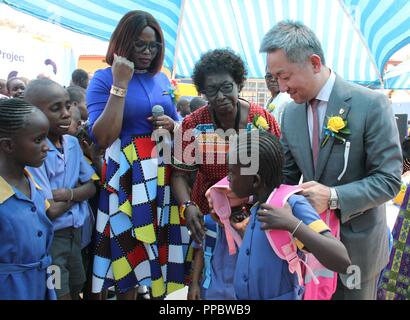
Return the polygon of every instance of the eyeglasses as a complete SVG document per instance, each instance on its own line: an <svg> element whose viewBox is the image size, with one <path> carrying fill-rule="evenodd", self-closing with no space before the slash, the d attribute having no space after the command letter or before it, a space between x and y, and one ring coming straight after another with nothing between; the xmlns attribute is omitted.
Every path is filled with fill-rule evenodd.
<svg viewBox="0 0 410 320"><path fill-rule="evenodd" d="M208 86L202 93L206 95L208 97L212 97L217 95L219 91L224 94L228 94L232 92L234 85L233 83L231 83L225 82L218 86Z"/></svg>
<svg viewBox="0 0 410 320"><path fill-rule="evenodd" d="M153 41L151 42L147 42L142 40L138 40L134 42L134 44L135 50L139 53L141 53L145 51L148 48L151 53L155 53L162 49L162 44L158 42Z"/></svg>
<svg viewBox="0 0 410 320"><path fill-rule="evenodd" d="M273 75L270 73L266 73L265 75L265 79L269 80L273 78Z"/></svg>

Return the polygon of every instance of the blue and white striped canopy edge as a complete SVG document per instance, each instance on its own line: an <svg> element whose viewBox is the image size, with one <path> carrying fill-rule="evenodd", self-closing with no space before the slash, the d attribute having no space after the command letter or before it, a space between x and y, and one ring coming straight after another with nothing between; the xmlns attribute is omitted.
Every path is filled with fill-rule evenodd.
<svg viewBox="0 0 410 320"><path fill-rule="evenodd" d="M149 11L158 19L164 31L166 46L165 66L174 72L176 76L182 78L191 77L193 66L203 52L220 47L230 47L242 56L247 65L249 78L263 78L265 71L265 57L259 53L259 45L264 34L276 23L285 19L299 20L314 30L322 43L328 66L346 79L365 84L381 82L384 66L392 54L410 42L410 1L406 0L179 0L70 0L63 1L50 0L0 0L17 9L49 21L60 24L73 30L102 39L108 40L112 32L122 15L128 11L137 9Z"/></svg>
<svg viewBox="0 0 410 320"><path fill-rule="evenodd" d="M384 77L384 81L385 89L410 89L410 60L408 60L398 65L387 72L386 73Z"/></svg>
<svg viewBox="0 0 410 320"><path fill-rule="evenodd" d="M176 40L182 0L104 0L67 0L63 1L55 0L19 0L15 1L1 0L0 1L5 3L19 10L44 20L60 25L77 32L97 38L108 41L117 24L124 14L132 10L143 10L151 13L159 22L163 31L166 43L165 58L164 65L171 69L174 62Z"/></svg>

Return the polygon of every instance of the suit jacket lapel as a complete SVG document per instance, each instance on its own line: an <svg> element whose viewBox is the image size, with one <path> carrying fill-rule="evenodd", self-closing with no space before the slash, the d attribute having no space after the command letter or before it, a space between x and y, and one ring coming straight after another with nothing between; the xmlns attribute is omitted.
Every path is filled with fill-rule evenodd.
<svg viewBox="0 0 410 320"><path fill-rule="evenodd" d="M347 101L351 98L350 90L345 86L342 79L336 76L336 80L332 91L329 99L322 131L327 125L328 118L332 116L341 116L344 120L348 114L350 109L350 105ZM323 135L320 142L320 146L317 164L314 176L314 181L319 181L328 160L333 145L336 138L330 137L326 144L322 148L321 146L323 141L325 137L323 133ZM339 114L341 109L345 109L344 110L343 114Z"/></svg>

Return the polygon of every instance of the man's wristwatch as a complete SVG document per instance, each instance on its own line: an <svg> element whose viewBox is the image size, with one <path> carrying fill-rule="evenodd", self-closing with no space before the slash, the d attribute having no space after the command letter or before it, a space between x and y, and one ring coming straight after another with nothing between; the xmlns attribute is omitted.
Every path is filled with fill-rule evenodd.
<svg viewBox="0 0 410 320"><path fill-rule="evenodd" d="M328 203L330 211L331 210L335 210L339 208L338 196L336 191L335 188L330 188L330 198Z"/></svg>

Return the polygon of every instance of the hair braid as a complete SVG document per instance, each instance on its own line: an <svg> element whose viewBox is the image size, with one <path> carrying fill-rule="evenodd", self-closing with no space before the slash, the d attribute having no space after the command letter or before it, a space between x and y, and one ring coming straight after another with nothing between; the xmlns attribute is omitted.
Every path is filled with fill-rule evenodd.
<svg viewBox="0 0 410 320"><path fill-rule="evenodd" d="M37 108L21 99L6 99L0 101L0 136L8 136L16 134L18 130L24 128L27 124L27 116L35 111Z"/></svg>
<svg viewBox="0 0 410 320"><path fill-rule="evenodd" d="M282 180L283 156L282 148L277 138L269 132L263 130L246 132L246 139L239 139L238 148L238 154L244 153L248 156L253 156L250 161L259 161L258 172L267 186L274 188L280 185ZM257 157L254 156L258 150Z"/></svg>

